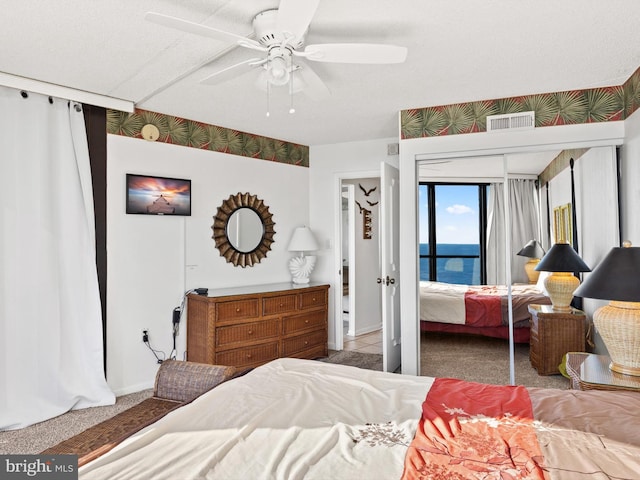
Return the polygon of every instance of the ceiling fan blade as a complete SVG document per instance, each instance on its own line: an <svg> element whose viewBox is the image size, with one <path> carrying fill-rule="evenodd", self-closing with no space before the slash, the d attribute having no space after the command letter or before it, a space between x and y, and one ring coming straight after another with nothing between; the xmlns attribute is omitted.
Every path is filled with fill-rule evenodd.
<svg viewBox="0 0 640 480"><path fill-rule="evenodd" d="M309 60L321 62L344 63L377 64L384 64L401 63L405 61L407 54L407 48L398 46L382 44L368 44L360 43L346 44L330 43L328 44L322 44L308 45L304 50L303 56Z"/></svg>
<svg viewBox="0 0 640 480"><path fill-rule="evenodd" d="M305 33L318 7L319 0L281 0L278 10L277 27L278 31L284 33L285 37L291 36L296 39L300 39Z"/></svg>
<svg viewBox="0 0 640 480"><path fill-rule="evenodd" d="M306 64L299 62L300 68L293 74L299 77L304 84L303 92L312 99L317 101L325 99L330 96L330 92L326 85L313 69Z"/></svg>
<svg viewBox="0 0 640 480"><path fill-rule="evenodd" d="M242 75L263 64L268 60L266 59L252 58L225 68L206 77L199 82L203 84L212 85L219 84Z"/></svg>
<svg viewBox="0 0 640 480"><path fill-rule="evenodd" d="M146 20L156 24L175 29L188 33L194 34L211 38L228 43L234 43L244 47L255 49L261 51L267 50L257 42L247 37L241 36L236 34L200 24L164 14L153 12L148 12L144 15Z"/></svg>

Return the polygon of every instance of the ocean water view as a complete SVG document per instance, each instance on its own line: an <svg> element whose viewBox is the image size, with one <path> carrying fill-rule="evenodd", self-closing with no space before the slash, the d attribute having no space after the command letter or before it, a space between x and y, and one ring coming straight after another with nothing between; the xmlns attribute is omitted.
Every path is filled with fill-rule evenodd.
<svg viewBox="0 0 640 480"><path fill-rule="evenodd" d="M467 285L480 284L480 257L479 259L480 248L480 244L436 244L436 253L437 257L446 256L446 258L437 258L436 264L437 270L436 274L437 278L431 279L429 271L429 258L422 255L429 255L429 244L421 243L419 248L420 256L420 280L436 280L442 282ZM477 258L461 258L460 255L472 255Z"/></svg>

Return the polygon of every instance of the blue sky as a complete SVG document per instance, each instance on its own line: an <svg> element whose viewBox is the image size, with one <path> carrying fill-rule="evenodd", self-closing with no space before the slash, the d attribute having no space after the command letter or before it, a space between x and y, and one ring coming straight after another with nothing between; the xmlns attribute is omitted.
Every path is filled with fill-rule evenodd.
<svg viewBox="0 0 640 480"><path fill-rule="evenodd" d="M436 218L437 224L436 233L438 243L463 244L479 244L478 207L478 185L437 185L436 190ZM427 210L427 204L426 187L419 187L419 227L420 243L427 243L428 239Z"/></svg>

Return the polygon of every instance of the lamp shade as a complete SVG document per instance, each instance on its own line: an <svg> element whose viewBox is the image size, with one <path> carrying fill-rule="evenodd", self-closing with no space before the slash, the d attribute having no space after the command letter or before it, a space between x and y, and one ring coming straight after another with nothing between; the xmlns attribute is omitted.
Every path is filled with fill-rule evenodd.
<svg viewBox="0 0 640 480"><path fill-rule="evenodd" d="M317 250L319 248L317 242L310 229L305 226L301 227L297 227L294 231L288 246L288 251L300 251L300 252Z"/></svg>
<svg viewBox="0 0 640 480"><path fill-rule="evenodd" d="M536 271L557 272L590 272L591 270L578 255L575 251L572 246L567 243L556 243L551 248L543 257L535 269Z"/></svg>
<svg viewBox="0 0 640 480"><path fill-rule="evenodd" d="M597 299L612 300L609 304L596 310L593 315L593 323L608 351L611 361L609 368L616 373L640 376L640 307L640 291L638 287L640 280L640 248L632 247L630 242L624 242L622 248L613 248L585 281L583 285L574 293L578 296Z"/></svg>
<svg viewBox="0 0 640 480"><path fill-rule="evenodd" d="M629 246L613 248L575 292L575 296L598 299L633 302L640 302L640 247L633 247Z"/></svg>
<svg viewBox="0 0 640 480"><path fill-rule="evenodd" d="M518 256L522 256L530 258L538 259L543 257L545 255L545 251L537 240L534 239L529 241L517 254Z"/></svg>

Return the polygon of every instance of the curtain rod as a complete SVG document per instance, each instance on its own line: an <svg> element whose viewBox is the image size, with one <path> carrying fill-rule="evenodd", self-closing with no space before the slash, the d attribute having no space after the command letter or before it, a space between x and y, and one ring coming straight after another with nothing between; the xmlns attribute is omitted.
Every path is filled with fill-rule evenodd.
<svg viewBox="0 0 640 480"><path fill-rule="evenodd" d="M71 88L28 78L0 72L0 85L21 90L25 90L41 94L70 100L82 103L130 113L134 111L134 102Z"/></svg>
<svg viewBox="0 0 640 480"><path fill-rule="evenodd" d="M419 173L418 178L420 181L441 182L448 182L453 183L457 182L462 183L500 183L504 181L504 177L482 177L478 176L470 177L438 177L426 175L420 175ZM507 178L510 179L537 180L538 176L534 174L519 174L516 173L512 174L507 174Z"/></svg>

